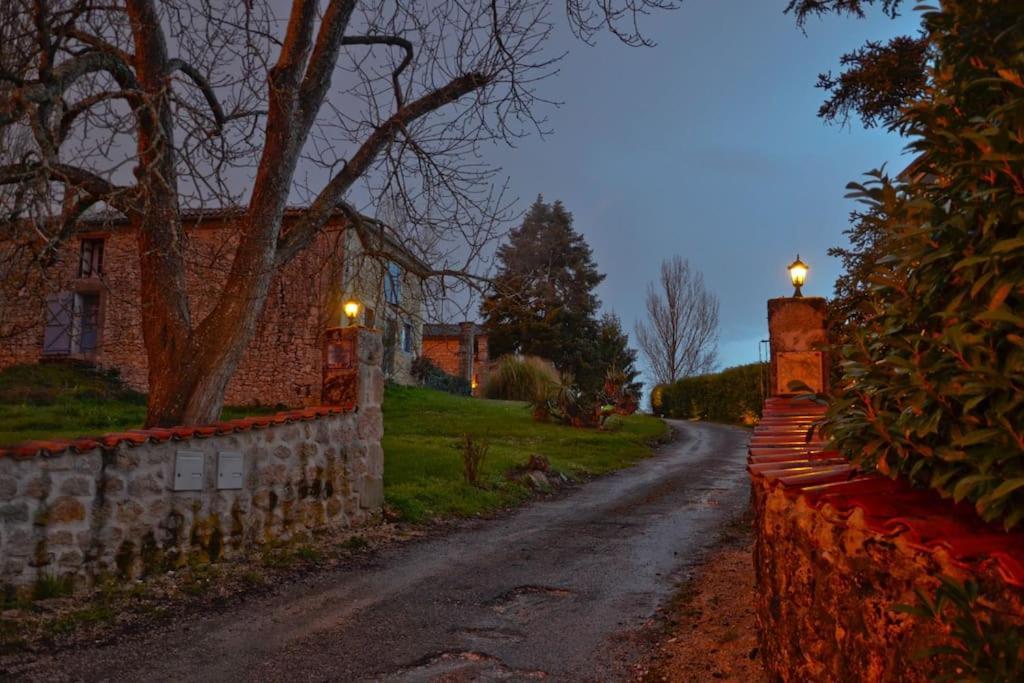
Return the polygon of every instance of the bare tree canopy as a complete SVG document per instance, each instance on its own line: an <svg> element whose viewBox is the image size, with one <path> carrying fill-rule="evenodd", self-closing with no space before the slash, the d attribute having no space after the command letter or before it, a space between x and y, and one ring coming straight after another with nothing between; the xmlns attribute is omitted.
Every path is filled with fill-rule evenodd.
<svg viewBox="0 0 1024 683"><path fill-rule="evenodd" d="M719 314L719 305L717 297L705 289L702 273L691 268L687 260L677 255L662 262L659 282L648 284L646 299L646 320L637 322L635 331L638 344L647 359L657 384L667 384L683 377L710 372L716 364Z"/></svg>
<svg viewBox="0 0 1024 683"><path fill-rule="evenodd" d="M99 208L118 211L137 227L144 343L149 367L148 425L207 422L219 415L225 388L255 330L273 275L311 244L332 215L342 211L362 231L361 212L388 197L415 230L405 238L444 276L473 277L471 263L496 236L508 209L491 169L480 162L483 143L509 142L543 126L535 85L553 72L555 60L545 50L551 30L549 0L116 0L6 0L0 10L0 36L8 47L0 52L0 186L4 189L1 219L6 243L28 247L44 266L86 213ZM241 206L229 275L215 305L200 318L189 304L184 254L186 210ZM646 12L672 6L662 0L573 0L566 5L570 27L584 41L607 29L629 44L644 44L636 22ZM286 204L297 200L308 207L301 220L281 230Z"/></svg>

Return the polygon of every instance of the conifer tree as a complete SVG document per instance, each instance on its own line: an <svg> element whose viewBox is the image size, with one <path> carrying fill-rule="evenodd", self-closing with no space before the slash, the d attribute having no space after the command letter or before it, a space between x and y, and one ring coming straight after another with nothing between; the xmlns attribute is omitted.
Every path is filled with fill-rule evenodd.
<svg viewBox="0 0 1024 683"><path fill-rule="evenodd" d="M508 353L535 355L551 360L559 371L571 374L580 389L597 389L603 380L604 369L595 362L598 324L596 317L600 302L594 291L605 276L598 272L591 250L582 236L574 230L572 214L558 201L548 205L540 195L525 216L521 226L511 231L509 241L497 250L499 271L493 281L491 291L482 302L481 311L488 334L491 353L496 357Z"/></svg>

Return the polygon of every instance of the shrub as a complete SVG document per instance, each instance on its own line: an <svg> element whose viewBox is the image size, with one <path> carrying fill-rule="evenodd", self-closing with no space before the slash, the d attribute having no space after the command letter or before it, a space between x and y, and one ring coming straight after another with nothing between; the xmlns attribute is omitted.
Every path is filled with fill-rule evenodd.
<svg viewBox="0 0 1024 683"><path fill-rule="evenodd" d="M518 400L533 403L546 400L552 389L562 383L558 373L549 362L537 357L527 356L505 355L499 360L497 366L488 379L484 388L484 396L491 399Z"/></svg>
<svg viewBox="0 0 1024 683"><path fill-rule="evenodd" d="M448 374L436 365L428 358L422 356L415 359L411 367L411 375L425 387L458 395L470 396L472 392L471 383L464 378Z"/></svg>
<svg viewBox="0 0 1024 683"><path fill-rule="evenodd" d="M659 396L658 414L673 418L706 420L735 424L749 424L752 415L760 417L763 401L761 380L763 366L759 362L726 369L721 372L684 378L668 385L660 385L655 391Z"/></svg>
<svg viewBox="0 0 1024 683"><path fill-rule="evenodd" d="M468 433L464 435L461 449L463 464L463 471L465 482L473 486L481 487L480 473L489 448L489 440L477 438Z"/></svg>
<svg viewBox="0 0 1024 683"><path fill-rule="evenodd" d="M638 392L631 382L628 374L612 366L606 373L600 400L602 404L611 406L613 412L620 415L630 415L636 412L639 406L639 397Z"/></svg>
<svg viewBox="0 0 1024 683"><path fill-rule="evenodd" d="M863 322L839 350L842 378L834 388L825 428L841 452L859 466L926 485L958 500L971 500L984 520L1000 520L1009 529L1024 520L1024 315L1024 190L1024 144L1019 133L1024 127L1024 17L1017 2L945 2L923 13L924 31L936 56L924 96L906 108L898 126L918 155L913 171L894 181L876 171L864 185L851 185L852 196L868 206L884 238L886 257L878 260L864 278L870 286Z"/></svg>

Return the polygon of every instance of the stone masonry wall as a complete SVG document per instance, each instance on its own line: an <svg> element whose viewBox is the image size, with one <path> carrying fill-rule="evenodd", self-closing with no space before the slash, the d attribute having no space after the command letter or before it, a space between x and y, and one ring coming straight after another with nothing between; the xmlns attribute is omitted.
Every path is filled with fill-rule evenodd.
<svg viewBox="0 0 1024 683"><path fill-rule="evenodd" d="M1018 626L1024 626L1024 591L1005 582L992 562L968 567L941 550L929 553L915 546L914 539L896 530L884 536L867 527L863 510L841 515L835 508L810 506L804 498L793 499L780 488L760 479L754 479L756 604L764 663L773 681L901 681L925 683L948 673L934 660L919 656L926 649L951 643L942 626L896 610L897 605L918 605L917 589L931 596L940 585L939 576L951 576L962 582L971 577L980 584L982 600L1014 618Z"/></svg>
<svg viewBox="0 0 1024 683"><path fill-rule="evenodd" d="M270 541L286 540L325 528L340 528L367 523L377 515L383 502L382 402L384 385L380 367L382 350L379 334L361 329L358 341L359 379L357 412L344 413L338 408L315 408L216 424L209 427L144 430L73 442L38 442L0 451L0 585L28 585L47 575L73 576L79 586L111 574L129 578L169 569L189 561L216 561ZM172 491L176 453L181 450L201 451L204 461L204 485L202 491ZM239 490L218 490L217 461L220 450L243 453L243 484Z"/></svg>

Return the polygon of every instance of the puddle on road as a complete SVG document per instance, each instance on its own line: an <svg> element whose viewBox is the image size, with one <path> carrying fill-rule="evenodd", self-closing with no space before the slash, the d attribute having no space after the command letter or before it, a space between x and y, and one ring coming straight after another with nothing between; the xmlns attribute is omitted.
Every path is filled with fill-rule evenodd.
<svg viewBox="0 0 1024 683"><path fill-rule="evenodd" d="M562 588L543 586L527 585L514 588L491 601L487 605L499 615L518 621L528 621L533 614L552 603L573 596L573 591Z"/></svg>
<svg viewBox="0 0 1024 683"><path fill-rule="evenodd" d="M504 664L499 658L478 651L449 651L430 655L408 666L389 674L385 674L380 680L389 681L494 681L517 680L535 680L547 678L547 674L542 671L530 671L513 669Z"/></svg>
<svg viewBox="0 0 1024 683"><path fill-rule="evenodd" d="M454 631L458 635L469 639L474 640L490 642L518 642L525 639L526 634L521 631L515 629L499 627L472 627Z"/></svg>

